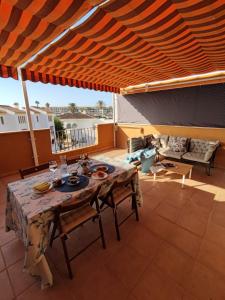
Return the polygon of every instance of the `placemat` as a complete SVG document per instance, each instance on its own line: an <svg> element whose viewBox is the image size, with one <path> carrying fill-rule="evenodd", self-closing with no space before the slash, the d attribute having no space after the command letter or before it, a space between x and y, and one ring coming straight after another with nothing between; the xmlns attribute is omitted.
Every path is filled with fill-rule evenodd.
<svg viewBox="0 0 225 300"><path fill-rule="evenodd" d="M100 163L102 164L97 164L93 165L90 167L90 171L93 172L96 167L100 166L104 166L108 167L108 169L107 173L109 173L109 174L114 172L115 171L115 167L111 165L104 163Z"/></svg>
<svg viewBox="0 0 225 300"><path fill-rule="evenodd" d="M65 183L59 187L55 187L55 189L61 192L72 192L77 191L81 189L86 187L89 183L89 178L83 175L76 175L80 178L80 182L77 184L73 186L69 185L67 185L67 183L69 176L63 178L65 181Z"/></svg>

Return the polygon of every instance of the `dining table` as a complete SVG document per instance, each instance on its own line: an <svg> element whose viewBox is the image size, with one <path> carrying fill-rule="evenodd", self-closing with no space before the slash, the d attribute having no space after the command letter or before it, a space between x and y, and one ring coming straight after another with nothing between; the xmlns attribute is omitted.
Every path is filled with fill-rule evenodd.
<svg viewBox="0 0 225 300"><path fill-rule="evenodd" d="M87 176L86 184L74 190L65 188L61 189L53 188L47 192L38 194L33 191L33 186L40 182L52 182L52 174L48 171L19 180L8 184L7 189L6 222L6 231L14 230L19 238L23 241L25 250L24 267L24 271L33 276L38 276L41 281L41 287L45 288L53 285L53 276L45 255L45 252L49 244L49 235L50 225L54 218L54 211L58 206L84 199L92 193L101 185L100 193L106 193L113 183L115 181L123 180L135 172L135 187L137 202L141 206L142 199L139 182L138 173L135 166L131 165L124 161L105 157L101 157L101 160L89 159L89 167L102 164L107 164L112 166L111 171L105 179L101 180L92 178L94 176ZM75 170L81 171L80 165L76 163L68 166L68 174Z"/></svg>

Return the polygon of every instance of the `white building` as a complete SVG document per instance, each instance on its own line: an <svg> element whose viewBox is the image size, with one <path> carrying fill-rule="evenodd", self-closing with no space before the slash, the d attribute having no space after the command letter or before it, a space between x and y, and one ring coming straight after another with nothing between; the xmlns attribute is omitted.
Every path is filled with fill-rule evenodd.
<svg viewBox="0 0 225 300"><path fill-rule="evenodd" d="M80 112L75 112L77 113L66 113L58 116L63 123L65 129L87 128L92 128L96 126L98 124L106 123L106 121L103 119L95 118L91 116ZM107 123L109 123L108 119L107 122Z"/></svg>
<svg viewBox="0 0 225 300"><path fill-rule="evenodd" d="M28 130L28 122L26 113L25 109L21 109L17 107L14 107L6 105L0 105L0 131L2 132L15 131ZM32 121L33 129L41 129L50 128L54 135L54 114L50 112L45 108L30 107L31 113L31 117Z"/></svg>

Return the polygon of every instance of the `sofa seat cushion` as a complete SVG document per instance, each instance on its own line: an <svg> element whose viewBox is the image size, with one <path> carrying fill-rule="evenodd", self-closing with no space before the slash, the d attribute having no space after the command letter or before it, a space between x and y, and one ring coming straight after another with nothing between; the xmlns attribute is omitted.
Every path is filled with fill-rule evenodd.
<svg viewBox="0 0 225 300"><path fill-rule="evenodd" d="M186 153L181 157L188 160L200 162L204 163L208 163L207 162L205 159L205 153L192 152L188 152Z"/></svg>
<svg viewBox="0 0 225 300"><path fill-rule="evenodd" d="M169 148L163 149L164 148L160 148L158 152L162 155L164 156L173 158L177 159L181 159L181 158L185 152L179 152L173 151Z"/></svg>

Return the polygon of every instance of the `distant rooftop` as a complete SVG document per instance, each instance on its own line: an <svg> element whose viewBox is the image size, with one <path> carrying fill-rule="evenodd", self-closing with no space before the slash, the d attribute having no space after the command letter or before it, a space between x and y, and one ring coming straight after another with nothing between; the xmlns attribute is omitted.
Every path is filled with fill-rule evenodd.
<svg viewBox="0 0 225 300"><path fill-rule="evenodd" d="M58 116L61 119L93 119L93 117L89 115L78 112L74 113L68 113L62 114Z"/></svg>
<svg viewBox="0 0 225 300"><path fill-rule="evenodd" d="M2 107L3 111L5 109L11 111L15 113L23 114L27 113L23 110L19 109L19 108L7 105L0 105L0 110Z"/></svg>

